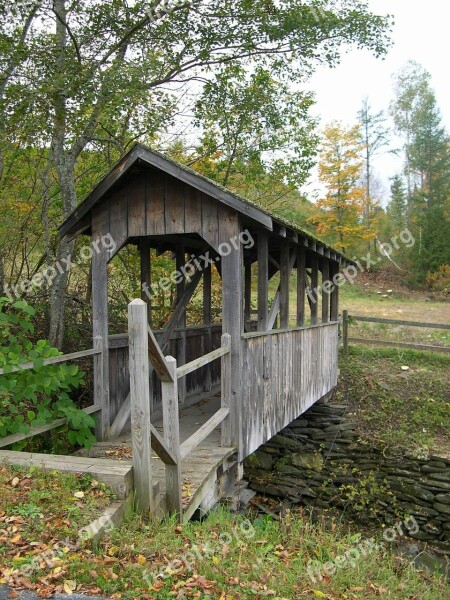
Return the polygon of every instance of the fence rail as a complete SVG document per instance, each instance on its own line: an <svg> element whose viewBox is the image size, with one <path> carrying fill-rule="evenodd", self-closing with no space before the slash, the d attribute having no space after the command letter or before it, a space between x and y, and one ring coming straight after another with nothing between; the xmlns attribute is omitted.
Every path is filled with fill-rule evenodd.
<svg viewBox="0 0 450 600"><path fill-rule="evenodd" d="M0 376L52 365L79 359L99 354L103 351L100 349L90 349L48 358L36 365L37 361L33 362L24 363L9 369L0 369ZM0 449L50 431L67 424L68 420L64 418L59 418L49 423L31 428L27 433L19 433L13 434L0 438ZM101 405L93 405L82 410L87 414L94 414L100 412L102 409Z"/></svg>
<svg viewBox="0 0 450 600"><path fill-rule="evenodd" d="M393 340L383 340L354 337L350 337L349 330L352 323L356 321L391 325L426 328L433 329L450 330L450 324L420 322L381 318L377 317L356 315L351 315L344 309L342 321L342 335L344 354L348 353L349 342L371 345L390 347L395 347L450 354L450 347L399 341Z"/></svg>
<svg viewBox="0 0 450 600"><path fill-rule="evenodd" d="M137 504L143 512L154 511L156 507L156 500L152 480L151 448L153 449L165 465L166 479L166 499L168 511L176 514L181 522L183 517L181 461L189 455L220 424L229 416L230 410L222 398L222 406L213 416L185 441L181 445L180 440L178 405L178 380L186 375L219 358L223 360L223 370L229 370L227 362L230 358L231 340L229 334L222 335L222 347L178 368L174 357L164 356L160 346L147 322L147 305L141 300L134 300L129 305L130 389L133 469ZM150 420L150 401L149 374L150 364L161 379L163 414L163 438L155 429Z"/></svg>

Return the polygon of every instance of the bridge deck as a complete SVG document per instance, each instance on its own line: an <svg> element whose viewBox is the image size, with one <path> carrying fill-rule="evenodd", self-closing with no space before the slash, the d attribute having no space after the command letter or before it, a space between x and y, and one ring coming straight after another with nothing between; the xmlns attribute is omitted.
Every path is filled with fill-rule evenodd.
<svg viewBox="0 0 450 600"><path fill-rule="evenodd" d="M182 463L182 475L183 479L182 494L185 519L189 519L211 491L217 479L217 471L223 464L225 472L236 461L233 457L235 449L220 446L221 431L219 425ZM180 443L184 442L218 411L220 407L220 392L210 396L190 406L180 410ZM109 442L98 442L89 450L78 450L77 455L91 458L97 461L104 459L119 461L121 465L132 465L131 433L123 433L117 440ZM165 496L165 469L163 463L156 454L152 453L152 474L153 482L160 485L161 498ZM162 420L153 421L154 426L162 435L163 429Z"/></svg>

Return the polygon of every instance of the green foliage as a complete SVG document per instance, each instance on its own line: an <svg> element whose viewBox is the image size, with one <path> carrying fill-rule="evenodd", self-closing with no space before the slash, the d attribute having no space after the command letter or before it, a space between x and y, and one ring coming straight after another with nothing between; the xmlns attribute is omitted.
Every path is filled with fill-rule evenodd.
<svg viewBox="0 0 450 600"><path fill-rule="evenodd" d="M70 393L84 383L83 376L76 365L64 364L44 366L44 360L62 354L45 340L40 340L34 344L28 338L35 332L30 318L34 315L34 309L22 300L14 302L0 297L0 368L4 370L4 375L0 375L0 403L1 407L0 428L0 437L18 433L28 433L32 427L42 426L58 418L67 418L69 428L68 437L71 444L89 446L96 440L90 431L95 423L92 417L78 409L70 397ZM34 363L34 369L11 372L16 368L25 363Z"/></svg>

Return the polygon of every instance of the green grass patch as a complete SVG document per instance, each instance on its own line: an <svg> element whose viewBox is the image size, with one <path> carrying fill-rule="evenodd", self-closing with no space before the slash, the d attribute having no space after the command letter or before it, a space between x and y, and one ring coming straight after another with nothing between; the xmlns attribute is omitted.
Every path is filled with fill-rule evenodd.
<svg viewBox="0 0 450 600"><path fill-rule="evenodd" d="M349 356L340 355L340 363L341 375L337 392L338 400L348 405L359 423L361 437L380 442L392 450L397 450L401 453L406 449L419 454L427 454L431 452L447 454L450 431L450 356L402 349L369 349L357 347L350 347Z"/></svg>

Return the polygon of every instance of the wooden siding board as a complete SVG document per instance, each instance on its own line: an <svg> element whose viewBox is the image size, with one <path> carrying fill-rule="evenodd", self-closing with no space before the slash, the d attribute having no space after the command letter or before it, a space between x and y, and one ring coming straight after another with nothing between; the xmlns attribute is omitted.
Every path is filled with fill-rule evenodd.
<svg viewBox="0 0 450 600"><path fill-rule="evenodd" d="M165 182L165 226L166 234L180 234L185 232L185 185L178 180L170 176L166 175Z"/></svg>
<svg viewBox="0 0 450 600"><path fill-rule="evenodd" d="M146 179L146 203L146 235L165 235L165 218L164 214L165 210L165 190L164 179L158 176L158 174L152 172L147 174Z"/></svg>
<svg viewBox="0 0 450 600"><path fill-rule="evenodd" d="M282 332L278 334L243 339L243 367L245 374L242 393L243 427L243 455L247 456L277 433L335 387L336 383L337 337L337 323L329 325Z"/></svg>

